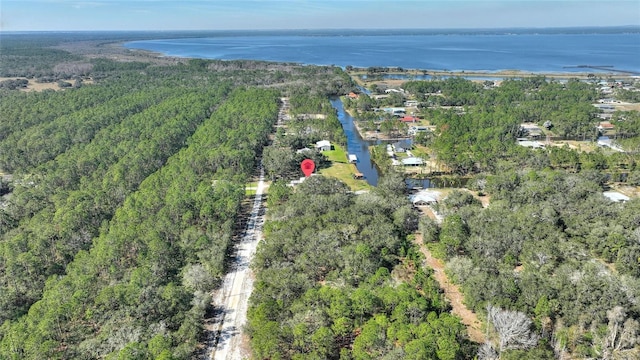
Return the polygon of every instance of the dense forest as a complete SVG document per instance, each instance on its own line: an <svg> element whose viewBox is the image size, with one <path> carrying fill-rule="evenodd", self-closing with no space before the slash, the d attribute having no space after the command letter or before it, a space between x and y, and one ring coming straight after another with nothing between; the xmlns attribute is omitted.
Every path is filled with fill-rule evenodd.
<svg viewBox="0 0 640 360"><path fill-rule="evenodd" d="M339 69L246 61L154 60L147 57L119 62L42 46L62 44L60 39L14 37L2 42L2 74L37 81L47 81L41 77L77 80L76 85L59 91L26 92L0 88L0 170L3 174L0 219L0 359L93 358L126 359L136 358L188 359L197 351L202 334L202 317L210 308L210 292L219 285L245 194L244 186L254 171L277 116L280 98L297 92L326 97L346 92L352 83ZM92 39L108 43L114 40ZM22 66L28 57L30 66Z"/></svg>
<svg viewBox="0 0 640 360"><path fill-rule="evenodd" d="M458 319L452 316L437 284L421 266L420 256L407 237L417 229L418 217L406 200L404 180L399 175L382 179L376 189L370 193L356 196L339 180L316 176L308 179L292 191L282 182L274 182L269 198L270 220L265 227L265 240L261 243L253 265L257 273L256 285L251 298L248 329L255 358L267 359L456 359L469 356L473 351L466 337L466 331Z"/></svg>

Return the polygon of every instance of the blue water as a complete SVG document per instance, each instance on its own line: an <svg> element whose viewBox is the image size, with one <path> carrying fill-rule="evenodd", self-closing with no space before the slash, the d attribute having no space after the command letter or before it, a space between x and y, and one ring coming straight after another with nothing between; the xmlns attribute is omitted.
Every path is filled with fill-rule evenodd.
<svg viewBox="0 0 640 360"><path fill-rule="evenodd" d="M366 181L373 186L377 185L378 179L378 170L370 157L368 147L377 143L375 142L371 142L363 139L360 135L355 126L353 117L345 111L342 101L338 98L333 98L330 100L332 105L336 110L338 118L342 125L347 141L347 152L350 154L355 154L358 160L355 167L364 175Z"/></svg>
<svg viewBox="0 0 640 360"><path fill-rule="evenodd" d="M483 31L476 33L458 31L448 32L423 30L405 31L358 30L301 32L297 31L265 32L255 31L212 33L205 37L158 39L128 42L124 45L129 48L149 50L170 56L229 60L238 59L290 62L306 64L366 67L379 66L412 69L496 71L510 69L537 72L598 72L592 69L574 68L579 65L611 66L615 69L640 72L640 28L633 27L620 29L602 28L575 30L520 30L495 32Z"/></svg>

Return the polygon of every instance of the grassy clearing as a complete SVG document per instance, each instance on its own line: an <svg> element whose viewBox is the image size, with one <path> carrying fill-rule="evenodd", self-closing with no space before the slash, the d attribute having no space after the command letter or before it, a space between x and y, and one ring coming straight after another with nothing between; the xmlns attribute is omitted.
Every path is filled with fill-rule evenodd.
<svg viewBox="0 0 640 360"><path fill-rule="evenodd" d="M370 190L372 187L364 180L357 180L353 178L353 174L357 172L355 165L351 164L343 163L334 163L331 167L325 169L321 169L320 172L322 175L336 178L340 180L349 186L351 190L355 191L362 190Z"/></svg>
<svg viewBox="0 0 640 360"><path fill-rule="evenodd" d="M422 146L416 145L411 151L411 152L415 157L419 157L425 159L429 159L430 157L429 153L428 152L428 148Z"/></svg>
<svg viewBox="0 0 640 360"><path fill-rule="evenodd" d="M323 153L332 164L329 168L322 169L318 170L321 175L337 178L349 186L351 190L355 191L362 190L370 190L371 186L364 180L357 180L353 177L358 171L355 165L348 163L347 154L344 148L338 145L334 145L334 149L330 151L324 151Z"/></svg>
<svg viewBox="0 0 640 360"><path fill-rule="evenodd" d="M334 163L347 163L347 155L345 149L338 145L334 145L334 146L333 150L328 151L324 151L322 154L326 156L328 160Z"/></svg>

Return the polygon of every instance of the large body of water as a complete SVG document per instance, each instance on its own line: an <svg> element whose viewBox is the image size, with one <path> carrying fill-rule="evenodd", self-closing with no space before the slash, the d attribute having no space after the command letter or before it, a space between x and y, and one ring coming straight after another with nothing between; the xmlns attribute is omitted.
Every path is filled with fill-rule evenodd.
<svg viewBox="0 0 640 360"><path fill-rule="evenodd" d="M169 56L229 60L237 59L300 63L305 64L365 67L399 67L407 69L496 71L514 69L531 72L599 72L595 69L576 67L580 65L604 66L606 70L622 70L640 73L640 28L601 29L482 31L475 33L464 31L374 31L334 31L224 32L205 34L191 34L187 37L180 37L127 42L126 47L157 52ZM362 139L354 125L354 120L344 109L340 99L332 99L331 103L336 110L347 138L347 151L358 156L357 167L368 183L375 186L378 181L378 170L370 158L368 147L376 143ZM410 186L437 187L437 181L424 180Z"/></svg>
<svg viewBox="0 0 640 360"><path fill-rule="evenodd" d="M483 30L476 32L457 30L446 31L424 30L376 30L272 31L215 32L168 39L153 39L126 43L125 47L153 51L170 56L230 60L244 59L308 64L365 67L399 67L408 69L499 71L513 69L535 72L598 72L595 70L575 67L581 65L609 66L617 70L626 70L640 73L640 27L621 28L543 29Z"/></svg>

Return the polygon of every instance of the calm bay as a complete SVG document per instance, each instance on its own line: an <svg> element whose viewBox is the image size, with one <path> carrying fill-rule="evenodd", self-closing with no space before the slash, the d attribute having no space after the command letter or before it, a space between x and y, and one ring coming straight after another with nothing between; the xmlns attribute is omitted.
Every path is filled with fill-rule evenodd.
<svg viewBox="0 0 640 360"><path fill-rule="evenodd" d="M167 56L229 60L257 60L308 64L365 67L400 67L406 69L423 69L457 71L462 70L486 71L517 70L536 72L594 72L616 70L640 73L640 29L635 27L620 28L480 30L476 32L460 30L358 30L258 31L216 32L193 34L188 33L169 39L152 39L125 43L126 48L153 51ZM580 65L604 66L604 69L579 68Z"/></svg>

